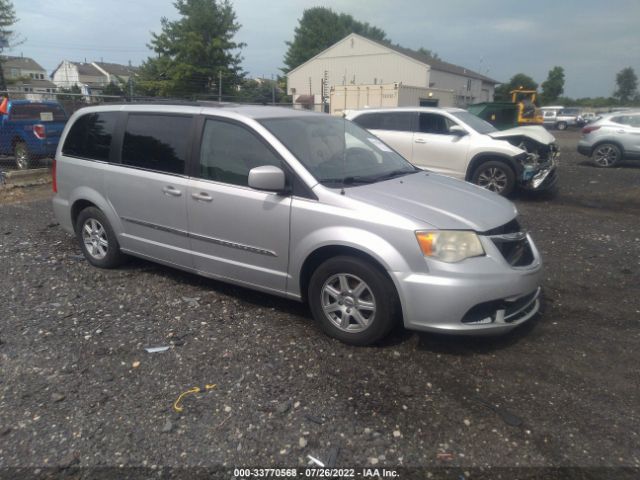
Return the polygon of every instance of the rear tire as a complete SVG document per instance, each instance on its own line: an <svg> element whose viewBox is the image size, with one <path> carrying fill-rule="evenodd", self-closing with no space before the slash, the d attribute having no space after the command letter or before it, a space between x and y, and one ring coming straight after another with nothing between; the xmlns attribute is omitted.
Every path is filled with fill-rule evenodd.
<svg viewBox="0 0 640 480"><path fill-rule="evenodd" d="M591 157L597 167L608 168L613 167L618 164L622 157L622 153L619 147L612 143L603 143L596 146L593 150Z"/></svg>
<svg viewBox="0 0 640 480"><path fill-rule="evenodd" d="M17 169L22 170L28 169L32 167L35 160L33 156L30 152L25 142L19 141L14 144L14 156L16 164Z"/></svg>
<svg viewBox="0 0 640 480"><path fill-rule="evenodd" d="M115 268L122 264L126 257L121 252L117 238L104 213L95 207L87 207L79 213L76 223L76 234L78 242L87 261L96 267L108 269Z"/></svg>
<svg viewBox="0 0 640 480"><path fill-rule="evenodd" d="M315 270L310 280L308 294L310 309L315 319L326 334L345 343L359 346L372 344L388 334L396 322L399 302L394 284L378 268L359 258L350 256L339 256L328 259Z"/></svg>
<svg viewBox="0 0 640 480"><path fill-rule="evenodd" d="M566 122L558 122L556 126L557 129L562 131L566 130L568 125L567 124Z"/></svg>
<svg viewBox="0 0 640 480"><path fill-rule="evenodd" d="M473 183L481 187L503 196L509 195L515 189L515 174L511 167L500 161L491 160L483 163L477 167L473 174L471 179Z"/></svg>

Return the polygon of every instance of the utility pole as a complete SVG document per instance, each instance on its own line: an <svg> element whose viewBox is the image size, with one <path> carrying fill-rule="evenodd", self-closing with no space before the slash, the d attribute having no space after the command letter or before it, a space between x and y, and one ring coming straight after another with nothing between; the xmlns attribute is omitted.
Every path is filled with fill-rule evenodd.
<svg viewBox="0 0 640 480"><path fill-rule="evenodd" d="M272 73L271 77L272 81L272 104L275 105L275 88L276 88L274 79L274 75Z"/></svg>
<svg viewBox="0 0 640 480"><path fill-rule="evenodd" d="M223 71L219 70L219 75L218 96L218 100L221 104L222 100L222 72Z"/></svg>

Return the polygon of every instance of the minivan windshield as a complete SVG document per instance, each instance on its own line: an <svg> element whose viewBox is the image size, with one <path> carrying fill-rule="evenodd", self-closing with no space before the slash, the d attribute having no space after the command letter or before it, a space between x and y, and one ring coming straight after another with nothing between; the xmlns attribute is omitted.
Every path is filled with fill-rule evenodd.
<svg viewBox="0 0 640 480"><path fill-rule="evenodd" d="M457 118L479 133L486 134L498 131L494 126L482 119L472 114L467 111L461 111L459 112L450 112L453 116Z"/></svg>
<svg viewBox="0 0 640 480"><path fill-rule="evenodd" d="M351 186L376 182L402 176L420 171L376 137L350 121L339 118L319 115L265 119L260 122L283 143L321 184L331 187Z"/></svg>

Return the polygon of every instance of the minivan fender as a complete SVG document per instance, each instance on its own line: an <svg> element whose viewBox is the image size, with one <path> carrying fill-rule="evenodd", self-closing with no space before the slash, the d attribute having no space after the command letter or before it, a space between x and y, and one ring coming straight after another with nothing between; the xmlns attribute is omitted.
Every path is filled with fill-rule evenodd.
<svg viewBox="0 0 640 480"><path fill-rule="evenodd" d="M333 247L337 249L354 250L373 258L386 272L399 271L409 271L410 267L405 259L396 248L383 238L371 232L353 227L338 226L336 227L328 227L313 231L303 238L297 241L292 238L292 243L295 247L292 251L290 267L291 279L287 289L289 294L295 296L305 296L301 289L305 274L304 269L308 259L312 258L315 253L328 247ZM357 243L354 239L358 239Z"/></svg>

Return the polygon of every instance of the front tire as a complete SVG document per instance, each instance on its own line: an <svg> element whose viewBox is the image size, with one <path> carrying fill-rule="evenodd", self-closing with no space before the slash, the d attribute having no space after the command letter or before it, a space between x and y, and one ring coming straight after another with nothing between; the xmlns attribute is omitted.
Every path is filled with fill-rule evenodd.
<svg viewBox="0 0 640 480"><path fill-rule="evenodd" d="M108 269L115 268L122 264L125 258L124 254L121 253L117 238L104 213L96 207L88 207L81 211L76 222L76 236L83 253L88 262L97 267Z"/></svg>
<svg viewBox="0 0 640 480"><path fill-rule="evenodd" d="M592 153L592 158L597 167L609 168L618 164L622 157L622 153L620 149L617 145L610 143L603 143L595 147Z"/></svg>
<svg viewBox="0 0 640 480"><path fill-rule="evenodd" d="M503 162L492 160L483 163L477 167L472 176L472 183L489 190L500 195L505 196L509 195L515 187L515 173L510 167Z"/></svg>
<svg viewBox="0 0 640 480"><path fill-rule="evenodd" d="M557 129L562 131L566 130L568 126L566 122L559 122L556 127L557 127Z"/></svg>
<svg viewBox="0 0 640 480"><path fill-rule="evenodd" d="M14 156L16 164L17 169L22 170L29 169L33 165L34 159L27 146L25 142L17 141L14 147Z"/></svg>
<svg viewBox="0 0 640 480"><path fill-rule="evenodd" d="M314 318L326 334L345 343L353 345L369 345L385 337L394 326L398 309L398 301L395 287L389 278L375 266L357 257L345 256L337 256L329 259L320 265L314 272L309 283L308 294L310 308Z"/></svg>

